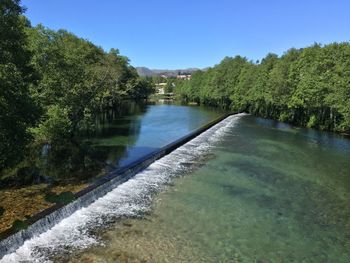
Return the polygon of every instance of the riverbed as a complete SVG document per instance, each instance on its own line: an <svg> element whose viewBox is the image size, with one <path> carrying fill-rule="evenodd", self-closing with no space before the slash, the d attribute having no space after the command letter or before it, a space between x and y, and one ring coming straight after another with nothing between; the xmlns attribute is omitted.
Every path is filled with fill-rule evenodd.
<svg viewBox="0 0 350 263"><path fill-rule="evenodd" d="M126 219L113 225L110 229L102 234L101 244L83 252L73 255L69 262L108 262L137 260L141 262L345 262L350 262L350 141L333 134L320 132L308 129L298 129L282 123L256 118L252 116L243 116L227 131L210 151L210 157L199 167L174 180L167 190L156 196L150 213L141 218Z"/></svg>

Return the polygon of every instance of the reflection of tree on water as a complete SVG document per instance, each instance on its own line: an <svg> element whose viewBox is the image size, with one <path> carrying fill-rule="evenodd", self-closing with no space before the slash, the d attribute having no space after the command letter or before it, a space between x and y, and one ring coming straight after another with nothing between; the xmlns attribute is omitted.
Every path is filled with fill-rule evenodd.
<svg viewBox="0 0 350 263"><path fill-rule="evenodd" d="M0 180L0 206L4 212L0 216L0 236L3 231L10 228L18 230L27 225L27 220L30 220L31 216L49 207L54 203L66 203L74 199L73 193L81 190L87 186L92 179L99 175L103 174L105 165L103 161L106 155L103 151L95 151L91 145L84 143L79 144L68 142L60 143L62 144L47 145L43 147L40 145L32 146L26 160L20 164L21 166L16 168L11 175Z"/></svg>
<svg viewBox="0 0 350 263"><path fill-rule="evenodd" d="M86 131L83 131L81 135L90 139L107 137L111 136L122 135L129 135L128 129L131 121L135 121L134 116L140 115L145 113L148 105L144 102L124 101L120 103L119 108L112 108L107 111L102 112L96 116L94 125L94 129L86 129Z"/></svg>
<svg viewBox="0 0 350 263"><path fill-rule="evenodd" d="M121 103L120 107L104 112L97 116L93 133L87 134L81 138L80 142L68 142L58 145L53 145L49 150L47 156L40 161L42 173L52 179L57 183L62 183L89 182L94 178L104 175L107 170L114 167L108 167L107 162L111 157L115 160L121 158L125 152L126 145L125 140L130 144L130 139L134 140L138 135L140 131L140 123L136 122L134 116L145 112L146 106L144 103L137 103L128 101ZM99 144L98 141L101 140L105 141L111 138L119 138L116 144L114 139L110 145Z"/></svg>
<svg viewBox="0 0 350 263"><path fill-rule="evenodd" d="M99 173L104 167L104 161L106 153L100 150L95 149L88 143L68 143L52 146L48 154L40 159L39 164L41 173L52 180L57 183L71 183L84 181L85 182Z"/></svg>
<svg viewBox="0 0 350 263"><path fill-rule="evenodd" d="M126 165L154 151L165 144L185 135L192 130L190 125L201 125L206 123L217 113L203 111L199 108L166 105L160 106L151 106L129 102L120 105L118 109L106 111L98 115L92 125L80 133L77 137L64 139L58 138L54 141L44 141L48 144L32 145L28 151L26 160L17 167L7 179L0 181L0 206L5 211L0 218L0 231L9 228L16 219L21 223L34 214L49 207L54 203L65 204L74 198L75 193L85 188L98 177L102 176L111 169ZM190 112L195 110L197 114Z"/></svg>
<svg viewBox="0 0 350 263"><path fill-rule="evenodd" d="M23 187L23 186L43 183L49 186L60 184L68 184L80 182L88 182L90 178L98 175L105 165L103 159L107 155L102 150L96 151L88 143L77 144L69 142L63 142L65 143L49 146L44 146L44 151L41 146L33 146L25 162L14 171L12 175L1 180L0 185L1 188L8 187Z"/></svg>
<svg viewBox="0 0 350 263"><path fill-rule="evenodd" d="M107 111L99 115L96 121L96 127L94 134L90 134L88 138L93 144L94 148L98 151L102 151L108 154L105 160L107 164L113 167L118 166L119 160L126 157L128 147L134 145L138 138L141 130L141 117L147 110L147 103L124 102L124 104L116 110Z"/></svg>
<svg viewBox="0 0 350 263"><path fill-rule="evenodd" d="M32 215L50 206L54 203L64 203L74 197L72 193L83 189L97 178L106 174L109 170L114 169L118 160L126 156L127 147L135 142L140 133L140 123L138 116L146 111L145 103L138 104L129 102L121 104L120 108L101 113L96 119L96 123L93 129L89 129L73 140L63 140L50 144L34 144L28 149L26 159L14 169L8 173L0 176L0 233L13 225L13 222L17 221L22 223Z"/></svg>
<svg viewBox="0 0 350 263"><path fill-rule="evenodd" d="M12 171L11 175L0 179L0 188L13 187L22 187L26 185L30 185L44 183L50 185L60 185L91 182L93 178L103 175L106 170L110 169L107 164L107 160L118 160L123 157L127 146L135 141L140 131L140 124L134 116L142 114L146 111L146 104L127 101L121 103L120 107L102 113L97 116L94 129L82 133L80 138L70 141L64 140L51 145L47 144L43 145L32 145L29 150L25 161Z"/></svg>

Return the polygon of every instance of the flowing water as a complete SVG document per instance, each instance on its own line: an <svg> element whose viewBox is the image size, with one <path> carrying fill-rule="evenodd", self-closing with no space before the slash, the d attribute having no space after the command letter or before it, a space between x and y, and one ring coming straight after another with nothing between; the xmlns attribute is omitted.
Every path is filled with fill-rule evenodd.
<svg viewBox="0 0 350 263"><path fill-rule="evenodd" d="M350 141L337 135L306 129L297 129L281 123L261 119L246 115L235 115L226 119L165 157L159 160L127 182L121 185L89 206L78 211L45 233L28 241L14 253L4 257L0 262L120 262L345 262L350 262Z"/></svg>

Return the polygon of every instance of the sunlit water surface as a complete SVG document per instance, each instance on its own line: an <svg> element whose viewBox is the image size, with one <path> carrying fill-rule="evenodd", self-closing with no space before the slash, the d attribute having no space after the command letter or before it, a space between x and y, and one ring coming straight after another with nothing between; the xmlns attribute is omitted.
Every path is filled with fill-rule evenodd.
<svg viewBox="0 0 350 263"><path fill-rule="evenodd" d="M17 262L25 259L40 262L253 262L350 262L350 141L335 135L306 129L296 129L283 124L244 115L231 117L155 163L143 172L86 208L74 214L46 233L29 241L17 251L0 262Z"/></svg>
<svg viewBox="0 0 350 263"><path fill-rule="evenodd" d="M98 246L84 253L76 255L72 262L84 262L88 260L92 262L166 262L350 262L350 141L331 134L304 129L294 129L286 125L249 116L244 116L223 135L220 142L215 144L205 162L181 178L175 179L172 186L157 196L151 213L140 219L129 219L117 223L103 235L104 246Z"/></svg>

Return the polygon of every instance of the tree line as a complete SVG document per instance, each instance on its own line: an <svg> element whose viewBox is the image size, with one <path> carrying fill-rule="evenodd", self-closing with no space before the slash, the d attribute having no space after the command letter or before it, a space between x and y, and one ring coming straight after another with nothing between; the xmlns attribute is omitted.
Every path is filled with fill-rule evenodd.
<svg viewBox="0 0 350 263"><path fill-rule="evenodd" d="M193 101L204 104L222 107L237 112L246 112L263 117L291 123L295 125L332 131L350 133L350 46L348 42L324 45L316 44L309 47L298 49L292 48L279 57L274 54L269 54L263 59L254 63L241 56L223 58L221 63L205 71L198 71L193 74L191 80L178 83L176 89L177 96L186 101Z"/></svg>
<svg viewBox="0 0 350 263"><path fill-rule="evenodd" d="M135 69L130 65L127 57L120 55L118 49L112 49L107 52L90 42L64 30L51 30L41 25L32 27L29 21L23 14L25 10L21 5L19 0L0 0L0 131L0 171L5 168L12 167L21 161L28 145L35 143L57 143L61 140L74 140L81 130L94 129L95 118L98 113L110 108L116 108L123 99L140 99L145 98L153 92L152 84L148 81L139 77Z"/></svg>

